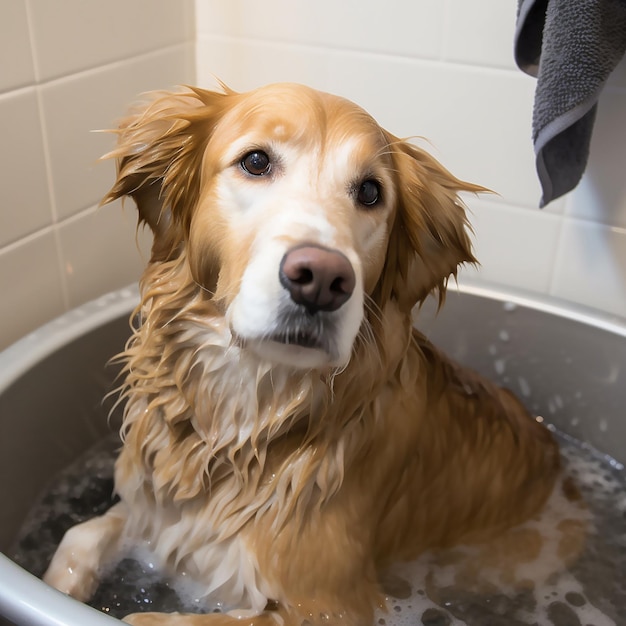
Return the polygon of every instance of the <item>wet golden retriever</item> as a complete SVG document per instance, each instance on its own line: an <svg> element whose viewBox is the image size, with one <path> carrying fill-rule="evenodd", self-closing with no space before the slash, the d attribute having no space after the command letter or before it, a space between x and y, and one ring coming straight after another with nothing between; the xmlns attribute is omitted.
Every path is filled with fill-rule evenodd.
<svg viewBox="0 0 626 626"><path fill-rule="evenodd" d="M131 541L147 542L163 568L183 572L202 586L204 596L219 599L230 610L220 614L193 615L148 613L129 616L131 624L229 625L302 624L371 625L374 609L383 602L378 574L392 561L410 559L428 548L475 541L527 519L544 504L558 475L558 450L550 435L510 393L451 362L412 327L411 310L433 292L442 300L448 278L473 257L460 192L479 192L482 188L456 179L427 153L381 128L365 111L349 101L299 85L277 84L244 93L195 89L157 94L122 122L117 149L118 179L104 202L131 195L155 236L151 258L141 282L140 323L125 353L123 448L116 466L116 489L122 500L105 515L69 530L44 579L77 598L89 597L97 583L99 569Z"/></svg>

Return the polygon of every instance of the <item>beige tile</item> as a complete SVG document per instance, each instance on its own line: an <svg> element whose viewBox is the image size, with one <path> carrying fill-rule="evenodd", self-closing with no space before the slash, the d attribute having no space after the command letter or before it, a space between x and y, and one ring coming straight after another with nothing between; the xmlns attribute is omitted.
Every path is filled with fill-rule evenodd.
<svg viewBox="0 0 626 626"><path fill-rule="evenodd" d="M58 258L53 234L50 228L47 232L29 238L25 241L0 250L0 319L0 350L29 332L63 312L63 300Z"/></svg>
<svg viewBox="0 0 626 626"><path fill-rule="evenodd" d="M402 0L340 0L319 0L315 2L294 2L290 0L273 0L270 7L265 3L242 0L202 0L196 4L196 19L198 32L203 35L222 35L345 49L362 50L428 58L437 58L441 52L445 3L440 0L424 0L417 2ZM367 72L362 71L359 76L367 81Z"/></svg>
<svg viewBox="0 0 626 626"><path fill-rule="evenodd" d="M62 219L98 203L113 182L114 166L111 162L98 162L99 157L112 148L115 139L111 134L95 133L91 131L114 127L140 93L153 89L162 89L190 81L193 76L193 51L190 45L182 45L125 62L50 83L41 88L45 127L50 151L53 189L57 214Z"/></svg>
<svg viewBox="0 0 626 626"><path fill-rule="evenodd" d="M531 123L534 81L522 74L486 68L390 57L333 51L330 63L329 90L354 100L374 115L382 125L397 135L425 137L430 143L427 147L457 176L487 187L500 194L506 204L537 207L541 193L535 170L535 160L531 138Z"/></svg>
<svg viewBox="0 0 626 626"><path fill-rule="evenodd" d="M448 0L447 20L444 38L444 59L465 64L473 64L488 67L497 67L516 69L513 53L513 47L516 18L516 4L512 2L502 2L498 0Z"/></svg>
<svg viewBox="0 0 626 626"><path fill-rule="evenodd" d="M626 318L626 229L604 226L596 223L572 219L565 219L563 227L563 233L556 262L552 289L554 295Z"/></svg>
<svg viewBox="0 0 626 626"><path fill-rule="evenodd" d="M35 79L35 75L28 24L28 20L25 1L19 0L4 0L0 6L0 92L32 84Z"/></svg>
<svg viewBox="0 0 626 626"><path fill-rule="evenodd" d="M553 265L558 244L562 218L549 213L511 207L493 202L477 201L468 201L471 210L469 217L475 234L474 239L475 255L481 265L476 269L466 268L461 272L460 281L467 277L488 283L505 285L535 292L545 293L549 291Z"/></svg>
<svg viewBox="0 0 626 626"><path fill-rule="evenodd" d="M35 53L37 60L40 80L47 80L171 45L191 40L193 36L193 0L108 0L104 2L87 2L80 0L31 0L31 10L34 36L36 41Z"/></svg>
<svg viewBox="0 0 626 626"><path fill-rule="evenodd" d="M600 101L590 148L590 156L584 176L578 186L572 193L567 206L568 215L622 228L626 228L626 186L625 182L626 146L626 92L606 92Z"/></svg>
<svg viewBox="0 0 626 626"><path fill-rule="evenodd" d="M0 199L0 247L50 224L52 220L40 120L35 89L32 88L13 92L0 96L0 119L4 120L2 127L0 155L0 188L2 192Z"/></svg>
<svg viewBox="0 0 626 626"><path fill-rule="evenodd" d="M329 54L323 49L296 47L286 44L260 41L254 42L232 40L205 35L197 44L197 84L206 88L216 88L214 76L223 81L230 87L238 91L244 91L275 82L298 82L323 90L327 90ZM251 62L251 59L264 59L262 64Z"/></svg>
<svg viewBox="0 0 626 626"><path fill-rule="evenodd" d="M120 201L98 209L90 209L60 225L59 232L64 277L67 285L70 306L74 307L110 291L137 282L148 258L151 242L151 233L143 228L138 234L136 228L137 218L133 202L128 201L122 210Z"/></svg>

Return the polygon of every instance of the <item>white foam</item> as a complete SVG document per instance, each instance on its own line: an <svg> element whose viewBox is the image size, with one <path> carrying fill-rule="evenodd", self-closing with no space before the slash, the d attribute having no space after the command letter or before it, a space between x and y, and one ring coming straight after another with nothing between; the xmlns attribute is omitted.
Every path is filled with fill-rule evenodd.
<svg viewBox="0 0 626 626"><path fill-rule="evenodd" d="M532 593L535 607L530 610L522 605L516 607L513 615L506 614L517 623L538 624L555 624L549 613L556 603L561 603L578 618L581 624L592 624L596 626L616 626L616 622L591 602L587 596L584 585L565 565L557 550L563 536L558 524L564 520L573 520L585 528L586 533L593 534L595 530L593 513L585 507L567 499L558 485L540 516L522 525L517 529L536 530L543 539L540 557L532 561L521 563L515 568L514 578L518 581L531 581L535 584ZM405 626L416 624L416 617L429 609L436 610L443 620L447 618L452 625L467 625L465 621L454 616L463 613L462 602L455 606L455 598L446 601L450 589L461 576L464 566L479 558L482 548L465 546L450 551L456 556L450 559L428 552L415 562L394 566L392 573L407 582L411 588L411 596L401 599L388 597L388 612L378 611L375 623L390 626ZM582 453L576 448L565 446L564 455L568 465L568 471L576 475L576 482L582 488L593 489L595 498L601 499L612 498L619 511L626 507L626 495L618 499L615 495L616 488L623 489L623 484L606 471L606 459ZM505 581L499 569L482 568L480 572L480 580L475 581L475 589L468 589L474 604L482 602L486 611L495 594L505 596L510 602L510 606L515 606L515 598L521 591ZM489 589L489 593L482 596L475 592L480 587ZM568 600L576 596L579 607Z"/></svg>
<svg viewBox="0 0 626 626"><path fill-rule="evenodd" d="M467 583L467 566L496 551L492 546L455 548L447 553L426 553L414 563L396 565L391 572L406 582L402 599L389 596L387 612L378 611L375 625L404 626L417 624L424 612L430 609L430 617L441 617L441 623L462 626L466 624L463 593L466 588L473 607L477 606L488 616L490 609L501 619L503 606L510 612L504 613L519 624L554 624L549 610L559 602L583 624L598 626L615 626L615 621L591 601L595 597L603 607L626 603L623 593L624 584L615 586L615 576L610 571L623 571L626 564L626 530L623 516L626 511L625 477L619 473L624 467L612 459L600 455L588 447L561 437L561 447L568 474L572 476L589 503L589 510L567 499L560 488L556 489L541 516L514 530L536 531L543 539L540 558L517 565L512 578L504 576L498 567L480 567L479 579L460 589L460 579ZM129 588L138 591L131 602L150 604L152 610L181 610L194 612L228 608L205 596L206 587L197 584L184 574L175 581L167 581L166 585L177 592L180 602L174 609L160 605L159 591L156 586L158 563L146 552L134 554L143 565L130 573L125 587L117 589L108 582L112 595L107 610L114 611ZM112 457L89 451L72 472L64 472L54 487L58 503L48 507L47 516L62 513L59 502L68 500L63 506L70 507L80 493L77 476L84 492L88 481L86 474L104 479L112 472ZM558 525L564 519L574 520L586 527L588 541L587 556L591 573L586 580L579 579L575 568L565 569L557 550L561 536ZM41 505L34 510L30 522L31 529L39 527L46 518L46 509ZM533 581L534 588L521 593L515 581ZM600 537L608 546L601 554L594 543ZM120 571L113 572L113 583L119 582ZM589 594L590 575L596 590ZM477 624L476 618L468 623Z"/></svg>

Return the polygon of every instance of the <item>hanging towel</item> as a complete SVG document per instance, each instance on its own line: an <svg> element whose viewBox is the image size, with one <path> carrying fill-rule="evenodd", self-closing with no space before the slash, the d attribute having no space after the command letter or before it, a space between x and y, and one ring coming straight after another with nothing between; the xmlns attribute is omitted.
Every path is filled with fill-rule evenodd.
<svg viewBox="0 0 626 626"><path fill-rule="evenodd" d="M515 59L519 68L537 79L533 115L533 140L536 157L536 166L543 193L540 203L541 208L571 190L577 185L585 170L599 95L609 75L623 56L626 49L626 0L518 0L518 13L515 36Z"/></svg>

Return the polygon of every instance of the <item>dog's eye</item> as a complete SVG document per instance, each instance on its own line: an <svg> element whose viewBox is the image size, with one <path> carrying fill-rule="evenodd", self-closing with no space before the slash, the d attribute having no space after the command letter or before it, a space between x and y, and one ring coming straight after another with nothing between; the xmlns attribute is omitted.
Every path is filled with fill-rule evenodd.
<svg viewBox="0 0 626 626"><path fill-rule="evenodd" d="M244 156L240 163L242 168L248 173L254 176L263 176L268 174L271 169L271 164L269 156L265 152L258 150L251 152Z"/></svg>
<svg viewBox="0 0 626 626"><path fill-rule="evenodd" d="M357 196L358 202L366 206L374 206L380 200L380 186L378 182L374 180L364 180L358 189Z"/></svg>

